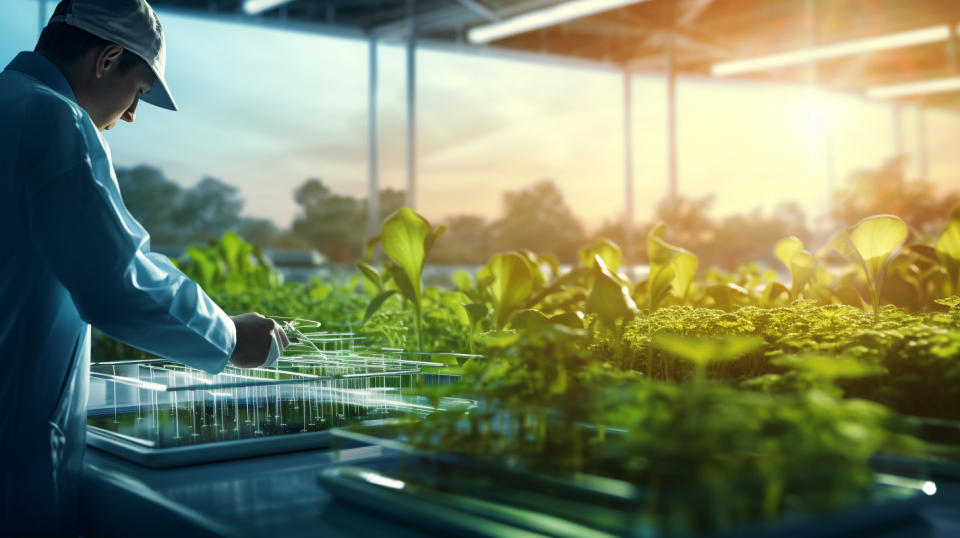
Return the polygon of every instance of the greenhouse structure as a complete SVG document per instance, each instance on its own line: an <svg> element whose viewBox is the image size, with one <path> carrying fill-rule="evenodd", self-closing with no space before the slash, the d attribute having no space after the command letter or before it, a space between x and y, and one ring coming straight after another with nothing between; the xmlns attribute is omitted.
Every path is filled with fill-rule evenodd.
<svg viewBox="0 0 960 538"><path fill-rule="evenodd" d="M347 277L311 273L337 256L290 232L262 248L242 232L180 250L175 264L228 313L260 312L276 320L289 344L272 365L208 372L129 348L99 333L94 337L79 521L82 536L325 536L960 537L960 195L922 190L923 182L878 174L861 177L861 191L841 190L827 151L828 191L848 193L832 210L829 236L786 232L772 239L763 259L752 259L714 229L705 233L682 200L689 188L678 182L678 80L760 82L854 96L889 111L888 136L901 156L907 136L916 140L918 176L926 180L931 163L926 113L960 114L960 0L147 0L160 14L356 40L368 46L366 89L365 257L346 264ZM567 256L526 245L496 249L482 264L430 273L444 241L469 243L469 237L423 217L418 202L418 49L613 72L621 81L617 131L622 139L622 217ZM635 205L638 163L651 156L636 151L634 86L639 76L663 82L666 199L657 220L643 227ZM404 46L404 205L383 219L379 47L383 43ZM697 248L709 244L742 258L727 266ZM276 268L287 257L304 275L284 280ZM54 0L39 0L39 28L46 27Z"/></svg>

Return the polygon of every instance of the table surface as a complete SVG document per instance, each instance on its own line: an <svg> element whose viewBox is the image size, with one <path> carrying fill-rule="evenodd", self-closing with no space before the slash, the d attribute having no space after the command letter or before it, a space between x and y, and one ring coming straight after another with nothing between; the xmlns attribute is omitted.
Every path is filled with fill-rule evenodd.
<svg viewBox="0 0 960 538"><path fill-rule="evenodd" d="M329 466L341 463L360 464L390 456L383 448L370 446L337 450L316 450L162 469L146 468L88 446L85 459L81 507L81 529L84 536L190 536L370 536L408 537L424 536L423 532L350 504L337 501L318 483L317 478ZM960 481L938 481L937 504L925 510L921 516L872 536L887 537L960 537Z"/></svg>

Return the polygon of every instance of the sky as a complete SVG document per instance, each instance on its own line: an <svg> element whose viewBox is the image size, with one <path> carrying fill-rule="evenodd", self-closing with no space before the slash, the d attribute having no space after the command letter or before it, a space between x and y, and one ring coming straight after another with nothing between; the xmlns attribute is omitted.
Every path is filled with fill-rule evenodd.
<svg viewBox="0 0 960 538"><path fill-rule="evenodd" d="M292 192L308 178L319 177L337 192L365 197L367 182L367 42L285 31L222 19L189 17L159 10L167 39L167 81L181 110L175 113L142 104L133 125L123 123L106 134L117 167L147 164L161 168L168 177L186 187L209 175L237 186L245 202L245 215L270 218L284 228L298 212ZM622 216L624 204L623 74L551 63L422 49L417 51L417 210L432 220L463 213L499 217L503 191L523 188L543 179L554 179L576 214L592 229ZM830 186L861 168L876 168L894 153L893 113L889 104L854 96L816 92L806 88L680 77L678 84L677 139L679 194L692 197L713 194L715 217L759 209L769 213L786 200L799 203L813 221L824 210ZM635 75L633 79L633 155L636 221L646 221L667 191L666 84L662 77ZM381 187L405 187L405 51L396 45L380 45L378 101ZM948 189L960 186L960 153L952 147L960 128L960 115L935 110L926 112L929 178ZM0 61L5 63L19 51L32 49L39 32L39 6L37 0L0 1ZM904 140L912 178L918 174L916 111L908 106L903 112Z"/></svg>

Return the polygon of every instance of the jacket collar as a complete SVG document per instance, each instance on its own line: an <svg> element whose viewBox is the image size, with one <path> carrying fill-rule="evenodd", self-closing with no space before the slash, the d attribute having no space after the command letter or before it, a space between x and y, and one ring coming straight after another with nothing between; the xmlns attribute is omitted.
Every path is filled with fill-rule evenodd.
<svg viewBox="0 0 960 538"><path fill-rule="evenodd" d="M47 58L35 52L24 51L20 53L7 65L6 70L16 71L30 76L77 104L77 99L68 81L62 72Z"/></svg>

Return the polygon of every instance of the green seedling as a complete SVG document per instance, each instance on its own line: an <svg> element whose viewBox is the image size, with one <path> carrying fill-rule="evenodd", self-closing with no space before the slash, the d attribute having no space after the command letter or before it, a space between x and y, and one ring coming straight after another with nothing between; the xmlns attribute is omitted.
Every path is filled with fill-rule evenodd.
<svg viewBox="0 0 960 538"><path fill-rule="evenodd" d="M638 309L630 295L628 287L622 284L606 267L598 253L594 256L593 271L593 284L586 301L585 306L587 313L596 314L601 321L611 329L615 328L618 320L628 321L637 313Z"/></svg>
<svg viewBox="0 0 960 538"><path fill-rule="evenodd" d="M838 231L821 252L835 250L848 259L859 263L864 273L871 299L875 320L879 320L880 304L880 296L886 267L908 236L908 228L900 218L893 215L876 215L864 219L848 229Z"/></svg>
<svg viewBox="0 0 960 538"><path fill-rule="evenodd" d="M693 362L695 369L694 381L701 381L706 379L706 370L710 364L735 360L764 346L765 342L763 338L752 336L731 335L719 338L696 338L669 333L659 333L654 336L653 343L655 347L669 354Z"/></svg>
<svg viewBox="0 0 960 538"><path fill-rule="evenodd" d="M585 267L593 267L595 258L599 257L610 272L616 273L621 265L623 256L621 248L613 242L605 238L601 238L593 244L579 250L578 255L580 263Z"/></svg>
<svg viewBox="0 0 960 538"><path fill-rule="evenodd" d="M936 244L935 251L937 257L947 273L949 282L947 290L948 295L960 294L960 202L953 209L946 227Z"/></svg>
<svg viewBox="0 0 960 538"><path fill-rule="evenodd" d="M373 245L377 239L381 242L385 253L392 262L386 264L387 270L402 296L413 305L418 346L418 350L423 350L422 304L422 274L425 263L435 241L446 229L443 225L433 229L427 220L408 208L401 208L386 219L381 228L381 236L372 240L368 247ZM387 299L385 297L380 300L380 305Z"/></svg>
<svg viewBox="0 0 960 538"><path fill-rule="evenodd" d="M531 295L535 290L537 280L529 261L521 255L515 252L496 254L488 262L486 268L493 279L489 286L490 291L495 307L495 326L497 330L503 329L514 312L524 306Z"/></svg>
<svg viewBox="0 0 960 538"><path fill-rule="evenodd" d="M650 311L654 311L672 291L680 300L685 300L690 286L696 274L698 266L698 259L694 254L685 249L671 245L664 240L665 224L660 223L649 232L647 242L650 271L650 276L648 282L648 304Z"/></svg>
<svg viewBox="0 0 960 538"><path fill-rule="evenodd" d="M796 237L791 236L778 242L775 248L775 255L786 267L790 271L792 283L789 292L791 300L796 300L804 288L814 275L814 258L812 254L804 249L804 243Z"/></svg>

